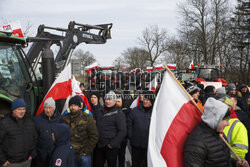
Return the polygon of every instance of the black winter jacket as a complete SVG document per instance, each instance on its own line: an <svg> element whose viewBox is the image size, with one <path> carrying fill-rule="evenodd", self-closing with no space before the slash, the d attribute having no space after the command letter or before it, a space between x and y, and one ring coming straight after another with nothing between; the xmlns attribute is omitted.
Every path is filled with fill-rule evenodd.
<svg viewBox="0 0 250 167"><path fill-rule="evenodd" d="M98 148L102 148L110 144L112 148L119 148L120 146L121 141L123 140L127 133L126 125L126 121L125 114L119 109L115 107L114 107L103 110L97 116L96 121L97 127L99 134L99 140L97 146Z"/></svg>
<svg viewBox="0 0 250 167"><path fill-rule="evenodd" d="M46 163L48 162L54 148L54 143L52 139L52 129L54 124L56 123L60 123L62 122L62 118L61 114L57 111L56 110L50 120L45 114L43 111L38 117L37 115L34 119L35 126L38 134L38 138L37 149L39 158L42 162Z"/></svg>
<svg viewBox="0 0 250 167"><path fill-rule="evenodd" d="M99 102L97 105L91 105L91 111L93 115L93 118L96 120L98 114L102 112L103 112L104 108L103 107Z"/></svg>
<svg viewBox="0 0 250 167"><path fill-rule="evenodd" d="M36 149L37 135L35 127L33 121L29 118L24 116L24 118L18 120L15 118L10 114L10 115L4 118L0 121L0 166L2 166L7 160L11 163L16 163L28 160L29 156L33 157L32 158L36 157Z"/></svg>
<svg viewBox="0 0 250 167"><path fill-rule="evenodd" d="M128 132L128 136L130 140L132 146L143 148L147 148L148 144L149 130L150 123L152 111L152 106L151 109L149 111L145 111L142 104L138 106L132 109L133 110L129 113L127 122Z"/></svg>
<svg viewBox="0 0 250 167"><path fill-rule="evenodd" d="M230 167L235 165L236 161L230 158L230 151L229 149L222 140L219 135L219 133L212 129L205 123L203 121L197 125L188 137L186 141L184 151L184 155L185 167L218 167Z"/></svg>

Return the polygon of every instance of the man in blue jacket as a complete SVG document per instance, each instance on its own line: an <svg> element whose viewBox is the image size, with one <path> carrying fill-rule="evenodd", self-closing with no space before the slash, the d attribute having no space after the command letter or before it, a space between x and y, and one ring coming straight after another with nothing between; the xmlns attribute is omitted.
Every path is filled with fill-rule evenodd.
<svg viewBox="0 0 250 167"><path fill-rule="evenodd" d="M38 141L37 146L38 156L36 160L36 166L39 167L48 167L52 152L54 148L54 143L52 139L52 127L55 123L59 123L62 122L62 118L60 113L56 110L56 107L55 102L52 97L49 97L44 103L44 109L41 115L35 117L34 120L35 125L38 135Z"/></svg>
<svg viewBox="0 0 250 167"><path fill-rule="evenodd" d="M70 130L69 126L63 123L58 123L60 124L54 124L53 129L53 139L55 143L55 151L54 149L50 162L50 166L48 167L75 167L75 154L73 146L70 143Z"/></svg>
<svg viewBox="0 0 250 167"><path fill-rule="evenodd" d="M154 93L150 91L145 91L147 92L144 92L143 104L136 107L132 109L132 110L129 114L127 122L128 132L128 137L129 137L132 148L132 166L135 167L147 167L147 151L148 143L149 129L152 111L153 106L155 98L155 94Z"/></svg>

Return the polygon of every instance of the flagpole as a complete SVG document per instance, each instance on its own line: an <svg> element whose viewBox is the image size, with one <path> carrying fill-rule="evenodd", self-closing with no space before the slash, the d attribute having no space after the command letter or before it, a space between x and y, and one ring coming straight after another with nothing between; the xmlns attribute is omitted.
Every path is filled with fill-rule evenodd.
<svg viewBox="0 0 250 167"><path fill-rule="evenodd" d="M164 66L166 69L174 79L181 88L189 98L192 102L198 109L203 115L203 111L199 108L197 104L193 99L191 96L182 85L176 78L169 68L164 64Z"/></svg>
<svg viewBox="0 0 250 167"><path fill-rule="evenodd" d="M164 64L164 66L169 73L174 79L177 83L182 89L192 102L203 115L203 112L198 106L191 96L182 85L176 78L169 68ZM235 156L237 159L237 160L241 160L241 159L235 152L225 139L222 135L219 135L223 141L228 147Z"/></svg>

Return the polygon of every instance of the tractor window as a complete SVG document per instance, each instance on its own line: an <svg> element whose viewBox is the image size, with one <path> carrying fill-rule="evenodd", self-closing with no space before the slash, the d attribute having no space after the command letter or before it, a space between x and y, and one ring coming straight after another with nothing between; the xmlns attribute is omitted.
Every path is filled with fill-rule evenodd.
<svg viewBox="0 0 250 167"><path fill-rule="evenodd" d="M15 49L15 46L0 44L0 85L1 89L0 90L0 94L2 94L8 97L13 99L18 98L23 98L22 96L24 93L25 89L27 85L27 81L29 81L28 73L24 70L25 66L22 60L21 54L19 50Z"/></svg>

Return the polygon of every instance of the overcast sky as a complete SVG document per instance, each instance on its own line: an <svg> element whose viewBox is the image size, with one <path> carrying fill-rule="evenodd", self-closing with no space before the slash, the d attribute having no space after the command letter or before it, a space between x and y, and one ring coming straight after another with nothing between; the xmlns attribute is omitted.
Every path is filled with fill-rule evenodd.
<svg viewBox="0 0 250 167"><path fill-rule="evenodd" d="M35 36L37 28L40 24L44 24L48 26L67 28L67 26L70 21L74 21L78 23L95 25L96 24L100 24L113 23L113 27L111 30L112 39L108 40L106 44L98 45L91 45L81 44L76 49L80 48L86 51L90 51L96 58L99 64L104 65L111 65L115 59L125 50L130 47L138 46L137 39L145 28L151 25L157 25L161 28L166 28L171 36L176 33L178 25L178 12L177 3L178 3L184 0L123 0L125 1L117 0L75 0L71 1L67 0L13 0L0 0L0 12L2 19L7 19L10 21L20 20L23 28L28 21L33 25L32 28L33 36Z"/></svg>

